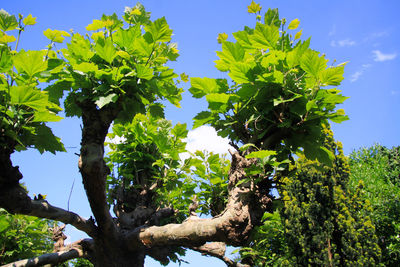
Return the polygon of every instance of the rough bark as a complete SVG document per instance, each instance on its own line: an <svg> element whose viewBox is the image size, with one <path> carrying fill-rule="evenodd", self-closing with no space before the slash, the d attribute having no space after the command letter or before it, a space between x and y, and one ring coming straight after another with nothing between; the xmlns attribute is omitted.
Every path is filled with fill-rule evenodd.
<svg viewBox="0 0 400 267"><path fill-rule="evenodd" d="M233 153L228 187L229 193L227 206L223 213L213 218L202 219L194 216L189 217L187 220L180 224L170 224L162 226L140 227L130 232L125 236L127 246L133 249L143 246L149 248L155 246L171 245L190 246L200 246L207 242L217 241L218 242L223 242L230 245L239 246L248 239L251 231L258 224L263 213L271 203L271 199L256 195L257 190L244 183L237 187L236 184L242 179L246 177L245 169L255 163L255 159L245 159L237 153Z"/></svg>
<svg viewBox="0 0 400 267"><path fill-rule="evenodd" d="M42 266L48 264L56 265L57 264L62 263L71 259L78 258L88 257L87 251L91 249L88 249L93 246L92 240L88 239L83 239L63 248L63 249L57 252L53 253L45 254L34 258L26 259L1 266L4 267L25 267Z"/></svg>

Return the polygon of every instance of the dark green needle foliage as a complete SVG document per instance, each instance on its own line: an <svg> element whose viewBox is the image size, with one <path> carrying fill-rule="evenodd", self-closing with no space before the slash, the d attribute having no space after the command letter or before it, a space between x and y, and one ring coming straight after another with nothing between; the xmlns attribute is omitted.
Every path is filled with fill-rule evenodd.
<svg viewBox="0 0 400 267"><path fill-rule="evenodd" d="M294 179L285 178L282 192L284 203L284 208L281 214L283 221L290 253L294 256L296 265L303 266L375 266L379 264L381 254L373 224L367 213L370 208L360 197L362 186L360 185L353 194L349 193L347 186L349 180L350 170L347 160L343 153L341 144L334 141L332 131L325 129L326 136L325 147L335 154L333 167L328 167L306 159L302 157L298 159L295 169L296 174Z"/></svg>

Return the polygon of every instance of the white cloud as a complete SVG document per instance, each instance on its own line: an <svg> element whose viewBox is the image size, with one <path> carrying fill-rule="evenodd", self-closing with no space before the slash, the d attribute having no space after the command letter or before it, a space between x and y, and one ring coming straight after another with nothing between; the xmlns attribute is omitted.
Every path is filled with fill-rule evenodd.
<svg viewBox="0 0 400 267"><path fill-rule="evenodd" d="M381 62L392 60L396 58L397 57L397 53L386 54L381 52L380 50L373 50L372 52L374 55L374 61Z"/></svg>
<svg viewBox="0 0 400 267"><path fill-rule="evenodd" d="M330 45L333 47L337 47L335 46L342 47L347 47L356 45L356 42L350 39L345 39L337 41L332 40Z"/></svg>
<svg viewBox="0 0 400 267"><path fill-rule="evenodd" d="M363 64L361 67L361 69L352 74L350 78L350 82L354 82L356 81L363 75L364 71L372 66L371 64Z"/></svg>
<svg viewBox="0 0 400 267"><path fill-rule="evenodd" d="M350 81L353 82L357 81L359 78L363 73L363 71L356 71L358 72L353 73L350 78Z"/></svg>
<svg viewBox="0 0 400 267"><path fill-rule="evenodd" d="M234 149L229 145L229 141L227 138L223 138L217 135L217 133L213 127L207 126L202 126L193 130L189 131L187 138L185 140L187 143L186 148L189 152L193 153L198 150L202 151L205 150L216 153L223 154L228 153L228 149ZM181 159L184 159L190 156L186 153L183 155L181 155Z"/></svg>

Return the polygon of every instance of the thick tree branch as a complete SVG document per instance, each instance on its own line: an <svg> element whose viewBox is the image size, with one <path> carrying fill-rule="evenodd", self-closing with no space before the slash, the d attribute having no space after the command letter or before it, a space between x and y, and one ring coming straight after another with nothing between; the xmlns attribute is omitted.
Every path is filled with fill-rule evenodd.
<svg viewBox="0 0 400 267"><path fill-rule="evenodd" d="M83 239L72 244L68 246L63 250L58 252L46 254L33 258L21 260L19 261L4 265L1 267L31 267L42 266L48 264L52 264L56 265L72 259L79 258L88 257L89 250L93 245L92 240L88 239Z"/></svg>
<svg viewBox="0 0 400 267"><path fill-rule="evenodd" d="M133 249L143 246L148 247L178 245L188 247L196 247L201 246L207 242L223 242L227 244L239 246L243 244L248 238L252 229L258 224L262 215L271 203L271 198L261 197L257 194L257 188L251 188L246 183L236 186L238 182L246 177L245 169L255 163L256 159L245 159L236 152L232 156L232 163L230 172L228 189L229 193L227 207L221 214L213 218L202 219L192 216L180 224L171 224L160 226L144 227L136 229L126 235L127 246L129 246Z"/></svg>
<svg viewBox="0 0 400 267"><path fill-rule="evenodd" d="M116 237L116 228L109 210L106 199L106 178L110 171L106 165L104 159L104 142L110 125L118 113L115 109L105 107L99 110L93 102L78 103L82 109L82 117L83 125L81 147L81 153L78 166L82 176L84 185L90 206L99 228L104 234Z"/></svg>
<svg viewBox="0 0 400 267"><path fill-rule="evenodd" d="M35 201L34 199L31 203L31 209L29 213L26 213L26 215L37 216L35 217L45 218L62 222L66 224L69 224L82 231L86 233L90 236L94 236L96 228L94 224L91 220L87 220L83 218L77 214L51 205L47 201L41 200Z"/></svg>

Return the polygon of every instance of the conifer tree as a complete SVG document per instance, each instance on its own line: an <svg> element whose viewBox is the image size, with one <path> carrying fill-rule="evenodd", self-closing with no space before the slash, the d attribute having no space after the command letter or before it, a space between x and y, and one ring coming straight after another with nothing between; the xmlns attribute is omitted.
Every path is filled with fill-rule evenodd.
<svg viewBox="0 0 400 267"><path fill-rule="evenodd" d="M281 213L285 231L285 235L290 252L295 260L295 264L302 266L377 266L379 262L381 252L378 245L374 227L367 213L370 208L360 197L362 184L352 197L347 187L350 172L348 162L343 153L341 143L334 141L332 131L325 129L326 136L325 147L335 154L332 166L327 166L308 160L301 156L293 170L295 173L294 178L283 178L283 188L281 192L284 202L284 208Z"/></svg>

